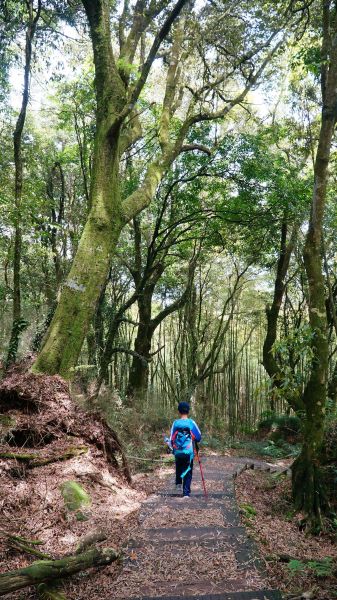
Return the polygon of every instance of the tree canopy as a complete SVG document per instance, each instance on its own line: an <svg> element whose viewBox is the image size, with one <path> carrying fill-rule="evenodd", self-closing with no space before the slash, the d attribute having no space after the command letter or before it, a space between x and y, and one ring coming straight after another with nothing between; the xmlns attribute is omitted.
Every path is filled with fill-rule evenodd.
<svg viewBox="0 0 337 600"><path fill-rule="evenodd" d="M141 0L23 1L3 1L0 16L0 108L2 152L0 158L0 273L2 364L4 373L29 354L33 374L59 375L78 384L94 406L109 392L127 412L153 402L161 412L170 409L179 398L192 401L212 433L222 436L255 430L260 419L281 414L295 415L301 421L302 445L293 467L293 497L297 509L304 512L313 526L319 528L330 505L324 476L327 418L336 419L337 402L336 317L337 279L335 247L336 210L335 143L337 73L336 38L337 16L335 3L328 0L246 1Z"/></svg>

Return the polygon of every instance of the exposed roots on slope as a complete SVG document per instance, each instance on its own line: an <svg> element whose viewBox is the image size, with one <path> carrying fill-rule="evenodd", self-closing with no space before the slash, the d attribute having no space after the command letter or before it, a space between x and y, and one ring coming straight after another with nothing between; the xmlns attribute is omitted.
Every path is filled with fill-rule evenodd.
<svg viewBox="0 0 337 600"><path fill-rule="evenodd" d="M102 452L107 461L115 469L119 469L118 456L120 456L122 465L122 471L128 482L132 481L130 471L120 442L116 433L98 413L88 413L75 404L70 395L68 385L60 376L37 375L29 372L21 373L14 370L0 383L0 438L2 455L8 447L13 454L14 449L33 449L45 455L46 451L54 454L58 449L63 452L65 445L76 445L77 441L81 444L86 443Z"/></svg>
<svg viewBox="0 0 337 600"><path fill-rule="evenodd" d="M15 366L0 384L0 561L10 570L25 567L42 554L55 560L75 553L82 540L89 538L99 544L102 538L109 547L117 547L124 542L126 532L136 524L136 512L146 494L129 485L131 477L121 444L116 434L99 413L87 412L72 399L67 383L58 376L37 375L26 371L21 373ZM67 485L83 494L86 501L80 508L71 509L63 492ZM115 563L96 576L105 578L105 573L109 572L109 577L114 577L120 567ZM77 587L81 588L81 578L78 582L75 577L74 597L78 598ZM39 540L39 547L21 540ZM10 599L22 598L17 591ZM30 597L28 590L22 597Z"/></svg>

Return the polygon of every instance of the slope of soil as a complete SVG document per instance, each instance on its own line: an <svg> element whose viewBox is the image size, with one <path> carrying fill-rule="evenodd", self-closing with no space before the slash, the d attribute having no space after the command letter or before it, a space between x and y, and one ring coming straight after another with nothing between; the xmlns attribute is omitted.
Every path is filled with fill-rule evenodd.
<svg viewBox="0 0 337 600"><path fill-rule="evenodd" d="M136 483L129 483L129 474L117 436L107 425L99 414L87 413L75 404L70 396L67 384L59 377L47 377L13 371L0 385L0 569L1 573L28 565L38 558L24 550L11 536L19 536L31 540L39 540L42 544L32 545L34 549L55 559L74 553L81 543L88 544L94 542L96 546L120 548L136 525L136 515L141 503L147 496L147 487L151 490L152 476L138 477ZM120 567L117 562L103 569L89 570L70 579L64 584L68 600L78 600L86 598L97 600L107 597L112 575L118 572ZM71 510L67 507L61 492L64 482L77 482L89 496L90 500L79 509ZM5 596L13 600L39 598L33 587Z"/></svg>
<svg viewBox="0 0 337 600"><path fill-rule="evenodd" d="M238 502L242 510L242 519L258 544L260 552L265 562L269 585L281 589L285 598L305 598L309 600L332 600L337 597L337 556L336 533L326 533L318 536L314 536L299 528L300 515L294 515L291 503L291 483L289 478L278 480L269 474L253 471L245 471L236 479L236 493Z"/></svg>

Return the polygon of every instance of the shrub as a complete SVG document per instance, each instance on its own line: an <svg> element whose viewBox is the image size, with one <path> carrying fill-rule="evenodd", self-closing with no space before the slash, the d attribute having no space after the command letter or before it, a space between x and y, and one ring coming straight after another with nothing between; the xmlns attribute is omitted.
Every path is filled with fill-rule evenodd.
<svg viewBox="0 0 337 600"><path fill-rule="evenodd" d="M298 440L301 432L301 421L299 417L295 415L279 415L270 413L259 422L258 427L258 431L261 437L261 433L265 437L269 436L275 441L281 439L290 442L294 442Z"/></svg>

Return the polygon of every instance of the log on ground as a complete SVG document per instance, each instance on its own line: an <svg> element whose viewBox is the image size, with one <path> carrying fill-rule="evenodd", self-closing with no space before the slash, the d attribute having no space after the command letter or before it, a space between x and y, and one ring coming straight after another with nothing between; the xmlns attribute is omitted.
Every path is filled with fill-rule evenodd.
<svg viewBox="0 0 337 600"><path fill-rule="evenodd" d="M0 575L0 596L1 596L25 587L53 580L58 580L89 568L107 565L118 559L119 553L113 549L99 549L95 548L78 555L70 556L57 560L46 560L36 561L27 567L8 572Z"/></svg>

